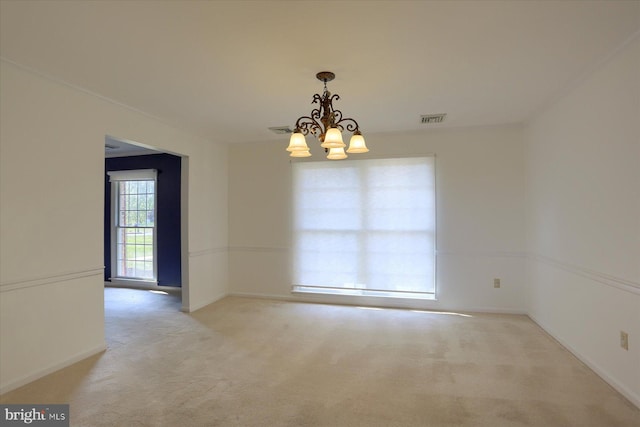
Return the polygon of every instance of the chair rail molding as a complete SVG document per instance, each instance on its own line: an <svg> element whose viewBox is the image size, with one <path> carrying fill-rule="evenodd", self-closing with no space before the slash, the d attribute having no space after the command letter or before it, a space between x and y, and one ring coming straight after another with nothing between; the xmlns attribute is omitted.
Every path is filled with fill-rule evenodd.
<svg viewBox="0 0 640 427"><path fill-rule="evenodd" d="M612 275L564 262L544 255L532 253L533 254L529 254L529 259L580 276L602 284L635 294L640 295L640 283L634 281L621 278Z"/></svg>
<svg viewBox="0 0 640 427"><path fill-rule="evenodd" d="M55 273L42 276L15 279L0 283L0 292L5 292L32 287L68 281L83 278L95 276L102 276L104 272L104 266L99 267L95 266L72 271L60 272Z"/></svg>

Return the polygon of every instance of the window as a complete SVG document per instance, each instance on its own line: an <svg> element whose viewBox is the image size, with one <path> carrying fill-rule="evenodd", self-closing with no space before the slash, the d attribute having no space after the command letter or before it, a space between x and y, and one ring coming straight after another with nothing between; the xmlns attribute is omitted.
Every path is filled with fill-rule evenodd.
<svg viewBox="0 0 640 427"><path fill-rule="evenodd" d="M108 172L112 185L114 197L114 208L112 223L112 260L113 260L111 276L114 278L152 281L156 281L156 236L155 223L156 175L155 170L137 170L135 171L124 171Z"/></svg>
<svg viewBox="0 0 640 427"><path fill-rule="evenodd" d="M293 265L294 291L430 299L435 296L435 178L433 157L328 162L293 162L294 235L294 256Z"/></svg>

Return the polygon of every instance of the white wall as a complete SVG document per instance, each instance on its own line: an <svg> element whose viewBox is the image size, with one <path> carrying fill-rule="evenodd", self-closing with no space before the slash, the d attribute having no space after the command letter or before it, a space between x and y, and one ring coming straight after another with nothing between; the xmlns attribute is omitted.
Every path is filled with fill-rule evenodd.
<svg viewBox="0 0 640 427"><path fill-rule="evenodd" d="M526 141L528 208L527 232L530 257L528 265L530 292L528 310L532 318L636 404L640 407L640 37L635 38L609 60L531 122L528 127ZM618 343L621 329L629 334L629 351L624 351Z"/></svg>
<svg viewBox="0 0 640 427"><path fill-rule="evenodd" d="M369 155L379 157L436 154L437 206L438 224L437 301L411 301L353 298L349 302L430 308L524 313L524 198L522 129L517 126L429 131L407 133L365 135L371 151ZM259 143L230 146L229 168L230 172L229 190L230 274L231 292L235 294L321 301L346 301L327 297L309 298L296 298L291 295L290 236L291 191L290 160L285 151L287 137L278 143ZM502 278L502 289L493 289L493 278ZM322 159L322 154L313 143L316 150L312 159Z"/></svg>
<svg viewBox="0 0 640 427"><path fill-rule="evenodd" d="M142 114L36 74L3 60L0 72L1 99L0 110L0 231L0 391L4 392L104 349L103 276L103 210L104 138L109 135L142 143L164 150L189 156L187 178L190 184L188 194L188 258L185 310L191 310L210 303L227 292L227 149L169 126Z"/></svg>

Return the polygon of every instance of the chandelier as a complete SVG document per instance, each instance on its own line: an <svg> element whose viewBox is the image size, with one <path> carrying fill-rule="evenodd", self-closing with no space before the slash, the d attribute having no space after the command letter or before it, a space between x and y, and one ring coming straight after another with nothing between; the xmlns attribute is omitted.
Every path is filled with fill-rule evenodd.
<svg viewBox="0 0 640 427"><path fill-rule="evenodd" d="M364 138L360 132L358 123L353 118L343 118L342 112L333 108L333 101L340 98L338 94L331 94L327 88L327 82L335 79L335 74L328 71L316 73L316 78L324 83L324 89L322 95L314 94L312 104L319 104L319 107L312 110L310 116L301 116L296 122L294 132L291 137L289 145L286 150L290 152L290 157L309 157L311 154L304 135L313 134L321 142L320 146L328 153L327 158L333 160L343 159L347 157L347 153L364 153L369 151L365 144ZM342 138L342 133L345 129L352 134L349 144L349 148L345 151L346 146Z"/></svg>

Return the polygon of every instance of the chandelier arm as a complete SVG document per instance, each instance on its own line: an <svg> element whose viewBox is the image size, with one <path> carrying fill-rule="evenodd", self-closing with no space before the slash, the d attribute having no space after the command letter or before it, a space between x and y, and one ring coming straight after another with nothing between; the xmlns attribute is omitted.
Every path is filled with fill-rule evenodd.
<svg viewBox="0 0 640 427"><path fill-rule="evenodd" d="M339 101L340 97L337 93L332 95L329 93L327 94L331 96L326 97L325 106L328 111L324 112L327 118L327 128L332 127L338 127L337 123L342 120L342 111L338 110L333 107L333 101L338 99Z"/></svg>
<svg viewBox="0 0 640 427"><path fill-rule="evenodd" d="M323 99L321 95L316 93L313 97L312 102L312 104L320 104L320 107L316 108L314 108L311 112L311 117L315 119L320 119L322 111L322 103Z"/></svg>
<svg viewBox="0 0 640 427"><path fill-rule="evenodd" d="M320 119L322 115L321 108L316 108L311 111L311 117L316 120Z"/></svg>
<svg viewBox="0 0 640 427"><path fill-rule="evenodd" d="M312 117L306 116L302 116L296 121L295 128L299 131L305 135L307 135L310 133L315 134L319 129L322 134L322 128L320 124Z"/></svg>
<svg viewBox="0 0 640 427"><path fill-rule="evenodd" d="M342 110L333 110L332 112L333 120L332 120L334 125L342 130L342 126L339 124L342 120L343 122L343 115L341 111Z"/></svg>
<svg viewBox="0 0 640 427"><path fill-rule="evenodd" d="M359 131L359 127L358 122L351 118L345 118L340 120L335 124L346 129L347 131L352 132Z"/></svg>

